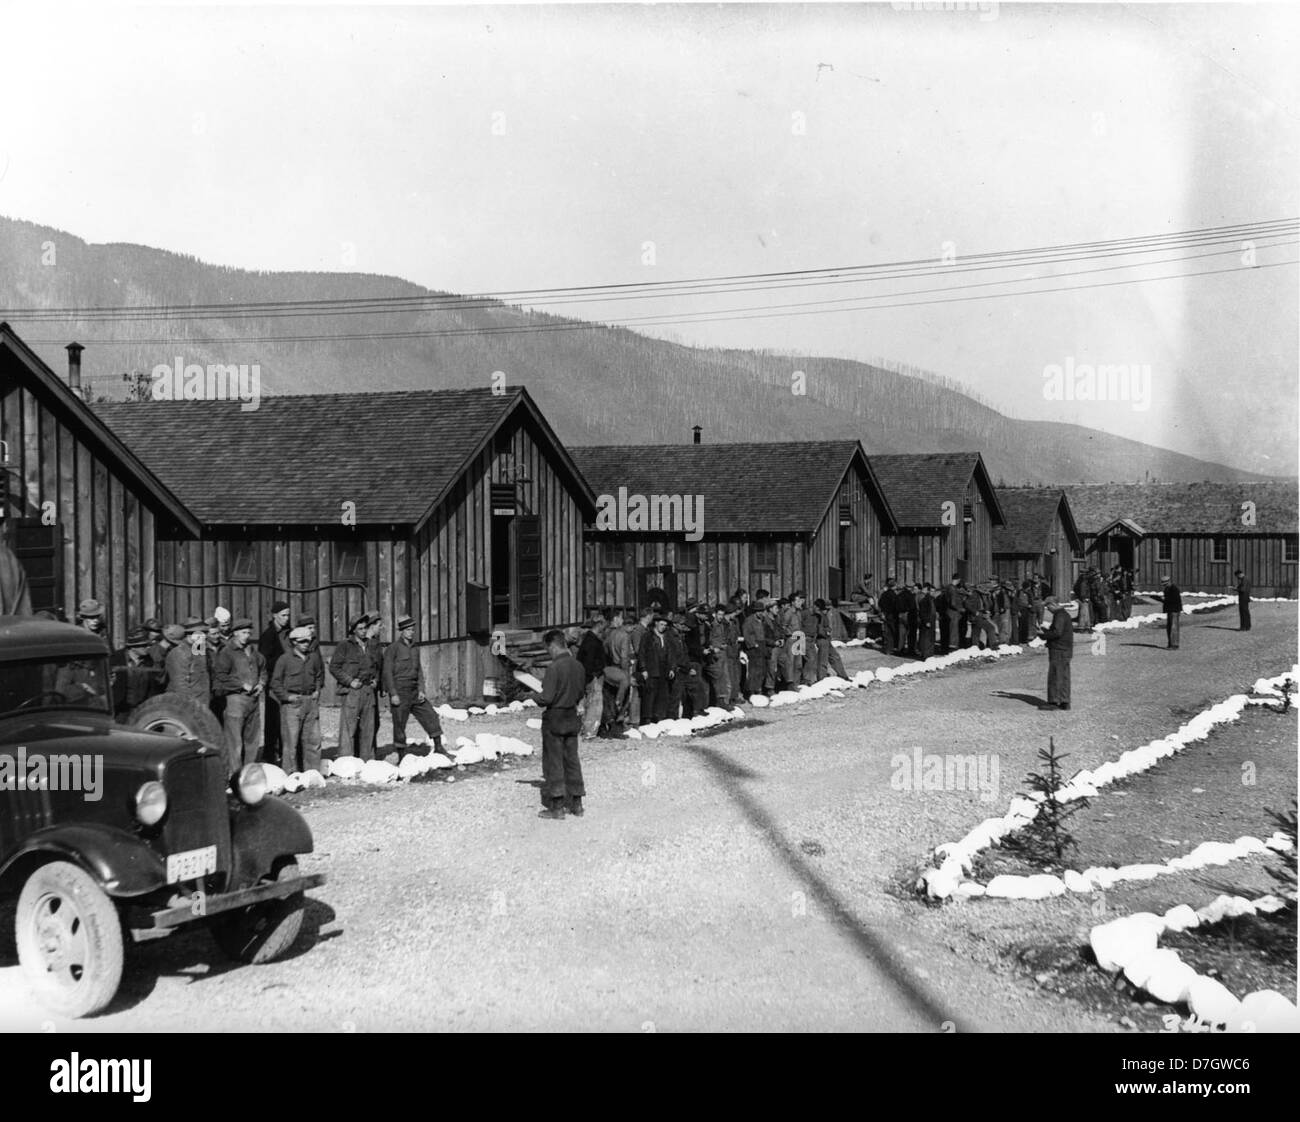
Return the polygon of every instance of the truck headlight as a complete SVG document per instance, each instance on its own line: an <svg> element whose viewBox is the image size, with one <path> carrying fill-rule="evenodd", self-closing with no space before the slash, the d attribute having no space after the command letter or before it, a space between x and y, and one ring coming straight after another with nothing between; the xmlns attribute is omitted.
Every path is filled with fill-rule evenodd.
<svg viewBox="0 0 1300 1122"><path fill-rule="evenodd" d="M149 781L142 785L135 795L135 813L139 822L147 826L153 826L161 820L167 809L167 796L164 786L159 781Z"/></svg>
<svg viewBox="0 0 1300 1122"><path fill-rule="evenodd" d="M267 793L269 785L266 774L262 766L256 762L247 765L239 772L236 782L236 788L239 798L247 805L255 805L261 802Z"/></svg>

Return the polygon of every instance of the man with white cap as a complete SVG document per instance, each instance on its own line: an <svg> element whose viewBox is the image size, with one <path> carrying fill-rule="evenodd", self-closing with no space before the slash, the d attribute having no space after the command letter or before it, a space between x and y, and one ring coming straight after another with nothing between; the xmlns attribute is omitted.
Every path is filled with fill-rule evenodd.
<svg viewBox="0 0 1300 1122"><path fill-rule="evenodd" d="M321 738L319 719L319 695L324 683L324 669L319 653L310 650L312 635L309 628L297 625L289 633L291 650L277 661L270 679L270 692L279 704L281 724L280 734L281 766L287 774L299 771L299 748L301 748L301 771L320 770Z"/></svg>
<svg viewBox="0 0 1300 1122"><path fill-rule="evenodd" d="M1050 628L1040 629L1040 636L1046 643L1049 661L1047 692L1047 707L1056 707L1062 710L1069 710L1071 701L1070 674L1074 640L1074 627L1068 612L1053 593L1046 598L1044 606L1052 615Z"/></svg>
<svg viewBox="0 0 1300 1122"><path fill-rule="evenodd" d="M265 661L252 639L252 620L247 617L232 621L230 642L225 644L214 660L213 693L225 699L223 714L227 770L230 775L236 775L245 765L255 761L260 743L260 703L267 681Z"/></svg>

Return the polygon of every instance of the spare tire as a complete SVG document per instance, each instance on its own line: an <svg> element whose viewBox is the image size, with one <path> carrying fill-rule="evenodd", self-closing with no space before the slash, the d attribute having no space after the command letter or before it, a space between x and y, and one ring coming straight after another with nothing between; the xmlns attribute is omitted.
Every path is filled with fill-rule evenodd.
<svg viewBox="0 0 1300 1122"><path fill-rule="evenodd" d="M223 745L223 731L220 723L209 708L175 693L163 693L148 699L131 711L122 723L130 727L172 735L193 738L218 748Z"/></svg>

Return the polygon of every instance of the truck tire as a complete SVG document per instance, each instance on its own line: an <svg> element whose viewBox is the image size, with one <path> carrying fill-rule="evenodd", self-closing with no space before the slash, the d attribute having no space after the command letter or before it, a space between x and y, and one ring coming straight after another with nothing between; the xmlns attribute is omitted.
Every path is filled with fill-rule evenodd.
<svg viewBox="0 0 1300 1122"><path fill-rule="evenodd" d="M121 921L116 906L88 873L70 862L51 862L36 869L28 878L19 897L15 926L18 957L25 976L40 1003L56 1013L75 1018L92 1015L106 1007L116 995L123 971L124 951Z"/></svg>
<svg viewBox="0 0 1300 1122"><path fill-rule="evenodd" d="M216 943L227 956L241 962L260 965L274 961L287 953L299 935L305 911L305 894L298 892L288 897L266 901L212 917L209 922ZM281 862L267 880L282 881L293 879L300 875L297 863L291 858Z"/></svg>
<svg viewBox="0 0 1300 1122"><path fill-rule="evenodd" d="M218 748L223 747L224 739L222 726L210 709L192 700L173 693L162 693L146 700L130 712L123 723L130 727L177 736L188 736Z"/></svg>

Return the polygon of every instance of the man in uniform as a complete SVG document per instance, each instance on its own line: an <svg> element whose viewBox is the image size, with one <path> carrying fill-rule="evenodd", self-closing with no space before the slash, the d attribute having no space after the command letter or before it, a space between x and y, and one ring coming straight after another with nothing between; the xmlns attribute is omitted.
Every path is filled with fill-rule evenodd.
<svg viewBox="0 0 1300 1122"><path fill-rule="evenodd" d="M324 683L323 663L319 654L310 650L312 634L308 628L300 626L290 630L291 651L278 659L270 677L270 693L279 703L281 722L281 768L288 773L297 772L301 747L301 771L320 770L321 754L321 736L319 722L319 695Z"/></svg>
<svg viewBox="0 0 1300 1122"><path fill-rule="evenodd" d="M579 756L578 734L581 723L576 709L586 690L585 672L569 650L562 631L551 629L543 638L551 657L539 691L531 691L531 697L545 709L542 719L543 765L542 809L538 817L562 821L567 812L580 817L584 812L582 801L585 791Z"/></svg>
<svg viewBox="0 0 1300 1122"><path fill-rule="evenodd" d="M1251 622L1250 602L1252 589L1250 580L1242 570L1236 570L1234 574L1236 581L1235 590L1238 598L1239 618L1239 628L1242 632L1251 630Z"/></svg>
<svg viewBox="0 0 1300 1122"><path fill-rule="evenodd" d="M264 660L268 675L273 674L276 663L282 655L290 651L289 628L290 607L287 601L277 600L271 604L271 615L266 627L259 637L258 648ZM267 690L265 696L265 707L263 746L263 759L273 763L279 759L281 721L278 700Z"/></svg>
<svg viewBox="0 0 1300 1122"><path fill-rule="evenodd" d="M384 655L382 678L384 690L389 696L393 727L393 744L399 755L404 754L407 747L405 731L409 717L414 716L431 740L434 752L441 751L442 731L438 715L426 696L419 654L414 647L415 620L407 614L397 620L398 637L388 648Z"/></svg>
<svg viewBox="0 0 1300 1122"><path fill-rule="evenodd" d="M668 618L660 612L653 615L653 629L643 635L637 657L638 671L642 685L641 724L656 723L666 718L669 705L669 695L676 672L675 648L668 637Z"/></svg>
<svg viewBox="0 0 1300 1122"><path fill-rule="evenodd" d="M340 701L339 727L336 753L338 757L357 756L365 762L374 758L375 724L377 720L375 686L382 665L374 660L374 646L368 638L371 624L370 616L364 614L351 620L348 638L336 645L328 668L335 681Z"/></svg>
<svg viewBox="0 0 1300 1122"><path fill-rule="evenodd" d="M186 619L184 627L185 639L168 653L166 665L167 677L167 692L178 694L206 708L210 707L211 697L211 682L206 651L207 630L204 621L192 615Z"/></svg>
<svg viewBox="0 0 1300 1122"><path fill-rule="evenodd" d="M1167 575L1162 578L1162 609L1166 615L1167 648L1174 650L1179 649L1181 616L1183 607L1180 590L1172 581L1171 577Z"/></svg>
<svg viewBox="0 0 1300 1122"><path fill-rule="evenodd" d="M887 577L885 590L880 594L878 605L882 618L882 636L881 649L883 654L893 655L899 651L900 607L895 577Z"/></svg>
<svg viewBox="0 0 1300 1122"><path fill-rule="evenodd" d="M1046 644L1049 658L1049 666L1047 690L1047 705L1066 710L1070 709L1070 673L1073 650L1073 623L1069 614L1054 595L1049 595L1043 606L1052 613L1051 627L1039 631Z"/></svg>
<svg viewBox="0 0 1300 1122"><path fill-rule="evenodd" d="M229 641L222 646L214 661L213 693L225 700L222 718L225 735L226 763L228 774L235 777L243 767L257 759L261 739L260 700L265 691L268 677L265 661L253 640L253 621L245 617L231 621Z"/></svg>

